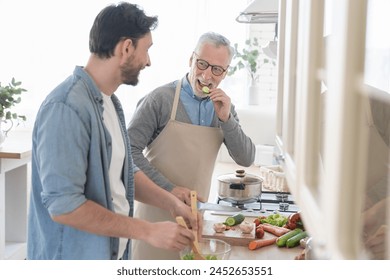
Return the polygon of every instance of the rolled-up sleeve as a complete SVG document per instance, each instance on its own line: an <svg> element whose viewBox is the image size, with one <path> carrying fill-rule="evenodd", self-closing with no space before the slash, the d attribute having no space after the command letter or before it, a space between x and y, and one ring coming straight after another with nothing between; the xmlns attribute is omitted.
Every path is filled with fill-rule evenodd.
<svg viewBox="0 0 390 280"><path fill-rule="evenodd" d="M42 191L41 195L44 206L48 209L50 215L59 215L71 212L77 208L87 200L85 196L85 188L90 140L87 130L77 114L74 110L65 104L61 103L50 103L43 107L40 116L39 125L36 136L37 158L38 165L42 187Z"/></svg>

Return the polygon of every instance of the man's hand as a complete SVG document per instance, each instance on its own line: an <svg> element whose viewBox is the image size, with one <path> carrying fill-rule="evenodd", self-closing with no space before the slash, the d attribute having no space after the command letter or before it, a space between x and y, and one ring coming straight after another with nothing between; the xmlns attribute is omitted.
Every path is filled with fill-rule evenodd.
<svg viewBox="0 0 390 280"><path fill-rule="evenodd" d="M213 102L215 111L218 117L222 122L226 122L229 119L230 115L231 105L231 101L230 97L221 89L219 88L215 88L210 90L210 98Z"/></svg>
<svg viewBox="0 0 390 280"><path fill-rule="evenodd" d="M185 204L178 200L176 201L179 202L175 204L171 211L171 215L175 218L178 216L182 216L186 222L189 228L197 231L198 233L198 238L201 238L202 233L203 229L203 218L202 214L198 210L197 215L197 222L195 219L193 214L192 213L191 207Z"/></svg>
<svg viewBox="0 0 390 280"><path fill-rule="evenodd" d="M190 194L191 190L187 188L179 186L177 186L172 189L171 193L174 195L186 204L186 205L191 206L191 199ZM198 201L205 202L205 199L201 197L198 196Z"/></svg>
<svg viewBox="0 0 390 280"><path fill-rule="evenodd" d="M388 226L386 225L381 225L375 232L372 236L369 236L365 242L365 245L372 255L373 259L384 259L385 257L386 249L385 242L388 230Z"/></svg>
<svg viewBox="0 0 390 280"><path fill-rule="evenodd" d="M192 231L172 222L159 222L151 224L152 228L153 229L149 230L147 236L145 240L150 244L155 247L165 249L178 251L182 250L187 246L193 242L194 238Z"/></svg>

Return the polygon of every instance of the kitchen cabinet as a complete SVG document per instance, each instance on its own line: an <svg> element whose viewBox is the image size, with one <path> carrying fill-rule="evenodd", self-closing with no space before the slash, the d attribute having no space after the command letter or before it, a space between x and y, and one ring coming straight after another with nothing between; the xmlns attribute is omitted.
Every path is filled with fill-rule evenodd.
<svg viewBox="0 0 390 280"><path fill-rule="evenodd" d="M27 204L28 182L29 163L31 159L31 138L27 135L23 135L19 137L9 137L0 149L0 259L26 259L27 226Z"/></svg>
<svg viewBox="0 0 390 280"><path fill-rule="evenodd" d="M323 53L324 1L316 1L294 0L290 1L280 0L279 12L278 75L278 94L276 140L277 147L276 152L276 159L283 167L290 190L294 196L297 204L305 214L305 223L313 236L320 236L323 225L319 183L320 169L320 143L319 139L321 124L321 75L323 68Z"/></svg>
<svg viewBox="0 0 390 280"><path fill-rule="evenodd" d="M387 1L373 0L343 0L339 1L325 0L280 0L279 26L278 67L277 144L276 160L283 166L290 189L302 213L305 225L313 238L313 256L317 259L363 259L390 258L390 234L388 230L390 221L388 217L389 209L389 110L390 102L389 93L367 84L364 78L367 71L382 68L373 66L365 61L368 45L366 38L373 38L374 28L367 28L370 22L377 21L381 13L368 13L373 7ZM375 237L382 230L381 248L385 251L382 255L374 254L372 248L367 247L368 233L368 225L375 223L377 227L371 231ZM365 211L376 202L383 208L375 215ZM380 72L375 74L370 73L370 77L378 77L384 74ZM384 16L382 23L389 20ZM387 55L390 48L387 43Z"/></svg>

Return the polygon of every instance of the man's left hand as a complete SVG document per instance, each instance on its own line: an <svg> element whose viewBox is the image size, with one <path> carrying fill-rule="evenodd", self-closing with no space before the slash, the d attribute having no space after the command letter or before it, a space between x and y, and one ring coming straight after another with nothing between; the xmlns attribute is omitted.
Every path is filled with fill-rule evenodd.
<svg viewBox="0 0 390 280"><path fill-rule="evenodd" d="M188 188L179 186L175 186L172 190L171 193L181 200L182 201L189 206L191 206L191 197L190 192L192 191ZM198 201L205 202L205 199L202 197L198 196Z"/></svg>

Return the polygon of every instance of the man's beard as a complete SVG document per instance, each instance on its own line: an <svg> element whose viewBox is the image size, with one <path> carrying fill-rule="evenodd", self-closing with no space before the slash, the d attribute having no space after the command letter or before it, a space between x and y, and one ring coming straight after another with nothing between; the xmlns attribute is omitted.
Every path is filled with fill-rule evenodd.
<svg viewBox="0 0 390 280"><path fill-rule="evenodd" d="M138 78L141 70L142 70L142 67L137 67L133 66L130 62L132 59L130 58L122 67L121 65L121 70L122 80L123 84L129 85L133 85L134 86L138 84L139 80Z"/></svg>

